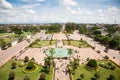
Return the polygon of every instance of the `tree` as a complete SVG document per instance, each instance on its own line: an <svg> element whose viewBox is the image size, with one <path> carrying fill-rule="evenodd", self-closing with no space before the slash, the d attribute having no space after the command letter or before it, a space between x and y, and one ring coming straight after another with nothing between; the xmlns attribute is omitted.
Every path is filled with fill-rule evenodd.
<svg viewBox="0 0 120 80"><path fill-rule="evenodd" d="M97 64L96 60L92 59L88 61L87 66L91 68L96 69L97 68Z"/></svg>
<svg viewBox="0 0 120 80"><path fill-rule="evenodd" d="M35 62L35 58L34 60L33 56L31 60L34 62Z"/></svg>
<svg viewBox="0 0 120 80"><path fill-rule="evenodd" d="M112 63L110 62L106 63L110 66L112 66Z"/></svg>
<svg viewBox="0 0 120 80"><path fill-rule="evenodd" d="M55 52L54 48L53 47L50 51L50 52L52 59Z"/></svg>
<svg viewBox="0 0 120 80"><path fill-rule="evenodd" d="M101 43L108 45L109 45L109 44L112 39L111 37L107 36L102 36L100 42L101 40Z"/></svg>
<svg viewBox="0 0 120 80"><path fill-rule="evenodd" d="M69 66L70 73L72 73L74 75L75 70L75 68L76 70L79 65L79 61L81 60L77 59L74 58L74 60L69 62L71 63L67 66Z"/></svg>
<svg viewBox="0 0 120 80"><path fill-rule="evenodd" d="M11 67L11 69L15 69L16 67L16 62L12 62Z"/></svg>
<svg viewBox="0 0 120 80"><path fill-rule="evenodd" d="M69 22L65 24L65 29L67 32L71 32L77 29L78 29L78 25L75 23L71 23Z"/></svg>
<svg viewBox="0 0 120 80"><path fill-rule="evenodd" d="M86 34L87 30L85 26L84 25L80 25L82 26L79 26L79 32L82 34Z"/></svg>
<svg viewBox="0 0 120 80"><path fill-rule="evenodd" d="M100 78L100 73L96 72L94 76L98 79Z"/></svg>
<svg viewBox="0 0 120 80"><path fill-rule="evenodd" d="M30 77L26 75L24 78L24 80L30 80Z"/></svg>
<svg viewBox="0 0 120 80"><path fill-rule="evenodd" d="M114 36L113 37L109 44L110 46L111 47L116 49L120 49L120 33L116 33L112 35Z"/></svg>
<svg viewBox="0 0 120 80"><path fill-rule="evenodd" d="M116 66L112 65L114 66L110 66L112 67L109 69L114 70L116 69Z"/></svg>
<svg viewBox="0 0 120 80"><path fill-rule="evenodd" d="M41 73L39 80L45 80L46 79L46 75L43 71L43 73Z"/></svg>
<svg viewBox="0 0 120 80"><path fill-rule="evenodd" d="M9 74L9 79L7 80L14 80L15 78L15 72L13 71L12 70Z"/></svg>
<svg viewBox="0 0 120 80"><path fill-rule="evenodd" d="M109 59L109 57L107 55L103 58L105 59Z"/></svg>
<svg viewBox="0 0 120 80"><path fill-rule="evenodd" d="M72 53L73 55L72 49L68 49L68 56L69 54L71 58Z"/></svg>
<svg viewBox="0 0 120 80"><path fill-rule="evenodd" d="M82 72L80 75L81 78L84 78L84 74Z"/></svg>
<svg viewBox="0 0 120 80"><path fill-rule="evenodd" d="M101 31L100 31L96 29L96 30L93 31L93 35L101 35Z"/></svg>
<svg viewBox="0 0 120 80"><path fill-rule="evenodd" d="M70 39L66 40L68 41L68 45L72 44L70 43Z"/></svg>
<svg viewBox="0 0 120 80"><path fill-rule="evenodd" d="M2 50L5 50L6 48L7 43L6 43L4 39L0 39L0 45Z"/></svg>
<svg viewBox="0 0 120 80"><path fill-rule="evenodd" d="M116 32L117 29L116 29L114 25L106 25L104 26L108 29L106 30L109 34L110 35Z"/></svg>
<svg viewBox="0 0 120 80"><path fill-rule="evenodd" d="M50 72L51 67L54 67L55 65L55 64L51 56L50 56L48 57L47 57L44 59L45 63L44 62L45 67L49 69Z"/></svg>
<svg viewBox="0 0 120 80"><path fill-rule="evenodd" d="M113 75L108 75L110 76L106 79L109 80L115 80L115 76Z"/></svg>
<svg viewBox="0 0 120 80"><path fill-rule="evenodd" d="M98 80L96 78L92 77L91 80Z"/></svg>
<svg viewBox="0 0 120 80"><path fill-rule="evenodd" d="M28 62L29 61L29 57L27 56L25 56L24 62Z"/></svg>
<svg viewBox="0 0 120 80"><path fill-rule="evenodd" d="M26 69L33 69L35 67L34 62L30 60L27 65Z"/></svg>

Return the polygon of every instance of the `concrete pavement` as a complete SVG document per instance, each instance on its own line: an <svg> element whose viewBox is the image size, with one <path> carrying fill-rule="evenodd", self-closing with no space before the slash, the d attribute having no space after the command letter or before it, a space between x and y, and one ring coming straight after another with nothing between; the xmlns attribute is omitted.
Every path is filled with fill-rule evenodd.
<svg viewBox="0 0 120 80"><path fill-rule="evenodd" d="M40 38L40 37L45 35L45 31L40 31L42 32L38 33L35 35L30 39L30 43L29 42L25 40L9 48L5 50L2 50L0 53L0 66L4 65L7 61L8 61L14 56L16 56L20 54L19 52L22 50L35 40L38 38Z"/></svg>

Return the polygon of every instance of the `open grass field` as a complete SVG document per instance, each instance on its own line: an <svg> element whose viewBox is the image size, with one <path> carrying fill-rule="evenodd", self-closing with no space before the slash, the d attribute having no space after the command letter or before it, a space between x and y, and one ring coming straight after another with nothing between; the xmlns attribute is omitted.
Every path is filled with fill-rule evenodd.
<svg viewBox="0 0 120 80"><path fill-rule="evenodd" d="M0 37L4 37L14 35L11 33L0 33Z"/></svg>
<svg viewBox="0 0 120 80"><path fill-rule="evenodd" d="M27 74L30 78L30 80L38 80L40 77L40 75L42 71L43 67L41 66L38 67L37 71L34 72L29 74L23 72L21 67L18 66L20 65L22 61L15 61L17 62L17 66L16 69L11 69L11 65L12 61L9 61L9 62L4 65L5 66L0 67L0 80L8 80L9 75L10 71L15 71L15 80L24 80L24 78ZM47 74L46 79L47 80L51 80L52 75L51 74Z"/></svg>
<svg viewBox="0 0 120 80"><path fill-rule="evenodd" d="M112 75L111 74L115 76L115 80L120 80L120 67L119 67L110 61L97 61L99 65L99 63L104 63L104 65L107 65L108 62L111 62L113 66L114 64L116 67L116 69L114 70L112 70L100 67L99 68L97 71L99 74L100 72L100 78L96 80L108 80L106 79L110 76L108 75ZM95 76L93 75L97 72L95 71L96 70L90 71L85 68L85 64L83 64L79 66L75 71L75 77L74 75L75 80L78 80L76 79L80 78L80 74L83 73L84 74L84 78L81 80L92 80L90 79Z"/></svg>
<svg viewBox="0 0 120 80"><path fill-rule="evenodd" d="M50 45L50 40L43 40L41 41L40 41L30 45L30 47L35 48L43 47L43 46L56 45L57 44L57 40L52 40Z"/></svg>
<svg viewBox="0 0 120 80"><path fill-rule="evenodd" d="M69 43L69 41L65 40L64 39L63 44L66 45L70 45L78 47L82 48L86 48L91 47L86 41L80 40L70 40L70 44Z"/></svg>
<svg viewBox="0 0 120 80"><path fill-rule="evenodd" d="M13 41L18 38L15 37L19 37L19 35L14 33L0 33L0 39L2 39L7 43L11 43L11 41ZM27 37L25 36L32 34L29 32L23 32L23 34L21 34L21 37Z"/></svg>

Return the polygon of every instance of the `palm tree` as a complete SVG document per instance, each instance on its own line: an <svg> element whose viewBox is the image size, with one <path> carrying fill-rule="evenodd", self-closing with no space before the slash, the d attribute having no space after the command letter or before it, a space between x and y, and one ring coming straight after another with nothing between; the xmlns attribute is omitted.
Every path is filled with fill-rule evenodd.
<svg viewBox="0 0 120 80"><path fill-rule="evenodd" d="M55 52L56 51L52 48L50 51L51 57L53 60L53 56Z"/></svg>
<svg viewBox="0 0 120 80"><path fill-rule="evenodd" d="M73 53L71 49L68 49L68 54L71 58L72 53Z"/></svg>
<svg viewBox="0 0 120 80"><path fill-rule="evenodd" d="M44 62L45 67L46 67L50 68L51 62L51 58L49 57L47 57L43 60L45 60L45 64Z"/></svg>
<svg viewBox="0 0 120 80"><path fill-rule="evenodd" d="M45 68L46 66L49 70L50 72L51 67L54 67L55 65L55 64L51 56L50 56L48 57L47 57L43 60L45 60L44 66L45 64Z"/></svg>

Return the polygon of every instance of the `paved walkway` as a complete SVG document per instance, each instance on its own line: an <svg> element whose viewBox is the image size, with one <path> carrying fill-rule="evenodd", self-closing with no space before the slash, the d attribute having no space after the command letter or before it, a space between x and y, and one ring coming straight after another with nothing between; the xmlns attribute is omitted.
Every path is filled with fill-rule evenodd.
<svg viewBox="0 0 120 80"><path fill-rule="evenodd" d="M67 40L66 35L61 32L59 33L57 33L53 34L53 35L52 39L55 40Z"/></svg>
<svg viewBox="0 0 120 80"><path fill-rule="evenodd" d="M62 40L58 40L57 46L61 47L62 45L63 47L63 43Z"/></svg>
<svg viewBox="0 0 120 80"><path fill-rule="evenodd" d="M95 50L98 51L96 50L100 50L100 55L102 55L104 57L106 54L108 56L110 60L111 60L117 64L120 65L120 55L118 50L109 49L108 53L104 52L105 48L105 46L103 46L100 44L98 44L100 43L93 40L93 39L82 34L75 33L77 37L78 35L78 38L81 38L86 41L87 41L87 43L93 46L95 46ZM115 58L114 59L114 57L115 57Z"/></svg>
<svg viewBox="0 0 120 80"><path fill-rule="evenodd" d="M68 60L63 60L65 59L58 60L56 59L54 60L56 64L55 71L55 80L70 80L70 77L68 72L68 68L66 67L69 62Z"/></svg>
<svg viewBox="0 0 120 80"><path fill-rule="evenodd" d="M18 57L18 61L20 58L20 60L24 60L25 56L28 56L30 58L28 59L34 58L35 59L35 63L36 62L39 64L44 65L44 59L46 56L44 52L43 54L44 50L43 48L29 48L28 50L23 53L23 54Z"/></svg>

